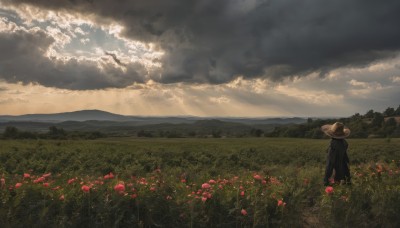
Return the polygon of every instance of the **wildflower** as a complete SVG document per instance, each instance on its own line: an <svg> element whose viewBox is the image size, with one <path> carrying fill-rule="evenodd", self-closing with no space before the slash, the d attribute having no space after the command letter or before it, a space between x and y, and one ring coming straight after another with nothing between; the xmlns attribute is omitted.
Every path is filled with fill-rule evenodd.
<svg viewBox="0 0 400 228"><path fill-rule="evenodd" d="M206 202L207 198L208 197L203 197L201 198L202 202Z"/></svg>
<svg viewBox="0 0 400 228"><path fill-rule="evenodd" d="M246 216L247 215L247 211L244 209L242 209L241 212L242 215Z"/></svg>
<svg viewBox="0 0 400 228"><path fill-rule="evenodd" d="M35 183L44 182L45 178L44 177L40 177L36 179L33 181Z"/></svg>
<svg viewBox="0 0 400 228"><path fill-rule="evenodd" d="M245 196L245 192L243 191L241 191L240 196Z"/></svg>
<svg viewBox="0 0 400 228"><path fill-rule="evenodd" d="M90 187L86 185L83 185L81 188L83 192L88 193L90 191Z"/></svg>
<svg viewBox="0 0 400 228"><path fill-rule="evenodd" d="M73 184L71 183L75 182L76 179L72 178L73 179L69 179L67 183L69 184Z"/></svg>
<svg viewBox="0 0 400 228"><path fill-rule="evenodd" d="M16 189L22 186L22 183L16 183L15 185L15 189Z"/></svg>
<svg viewBox="0 0 400 228"><path fill-rule="evenodd" d="M216 181L212 179L211 180L210 179L208 183L211 184L216 184Z"/></svg>
<svg viewBox="0 0 400 228"><path fill-rule="evenodd" d="M0 180L2 186L6 185L5 184L5 180L6 179L2 178Z"/></svg>
<svg viewBox="0 0 400 228"><path fill-rule="evenodd" d="M61 195L59 198L60 201L64 201L65 199L64 195Z"/></svg>
<svg viewBox="0 0 400 228"><path fill-rule="evenodd" d="M61 188L60 186L55 186L57 187L52 188L52 190L57 190Z"/></svg>
<svg viewBox="0 0 400 228"><path fill-rule="evenodd" d="M120 184L122 183L118 184L114 186L114 190L119 193L120 193L125 191L125 188L124 184Z"/></svg>
<svg viewBox="0 0 400 228"><path fill-rule="evenodd" d="M51 173L46 173L48 174L43 174L42 176L43 178L47 178L47 177L51 176Z"/></svg>
<svg viewBox="0 0 400 228"><path fill-rule="evenodd" d="M186 183L186 179L181 179L181 183Z"/></svg>
<svg viewBox="0 0 400 228"><path fill-rule="evenodd" d="M286 204L286 203L282 201L284 200L278 200L277 204L278 208L279 206L283 206L283 208Z"/></svg>
<svg viewBox="0 0 400 228"><path fill-rule="evenodd" d="M48 187L49 185L49 183L45 182L47 183L43 183L44 188L45 187Z"/></svg>
<svg viewBox="0 0 400 228"><path fill-rule="evenodd" d="M30 174L28 173L24 173L23 176L25 178L30 178Z"/></svg>
<svg viewBox="0 0 400 228"><path fill-rule="evenodd" d="M261 183L264 185L266 185L267 181L266 180L262 180Z"/></svg>
<svg viewBox="0 0 400 228"><path fill-rule="evenodd" d="M260 180L263 178L259 175L257 174L252 177L256 180Z"/></svg>
<svg viewBox="0 0 400 228"><path fill-rule="evenodd" d="M207 189L211 187L210 184L206 183L204 183L203 185L202 183L202 188L205 189Z"/></svg>
<svg viewBox="0 0 400 228"><path fill-rule="evenodd" d="M113 179L114 178L114 174L111 172L103 177L105 178L103 179Z"/></svg>
<svg viewBox="0 0 400 228"><path fill-rule="evenodd" d="M167 200L171 200L172 198L172 197L168 195L166 198Z"/></svg>
<svg viewBox="0 0 400 228"><path fill-rule="evenodd" d="M332 186L327 186L325 190L325 192L329 195L333 194L334 190Z"/></svg>
<svg viewBox="0 0 400 228"><path fill-rule="evenodd" d="M220 185L217 187L221 190L223 190L223 186L221 185Z"/></svg>
<svg viewBox="0 0 400 228"><path fill-rule="evenodd" d="M330 178L329 181L331 184L334 184L335 182L333 178Z"/></svg>
<svg viewBox="0 0 400 228"><path fill-rule="evenodd" d="M131 195L132 200L133 199L137 198L137 193L136 195L135 193Z"/></svg>
<svg viewBox="0 0 400 228"><path fill-rule="evenodd" d="M152 192L156 191L156 188L155 187L150 187L150 191L154 191Z"/></svg>

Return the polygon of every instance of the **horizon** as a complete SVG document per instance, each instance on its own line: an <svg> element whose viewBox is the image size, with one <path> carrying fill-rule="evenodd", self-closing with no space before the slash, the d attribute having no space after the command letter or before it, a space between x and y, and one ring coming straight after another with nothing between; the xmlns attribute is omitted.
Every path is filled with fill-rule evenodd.
<svg viewBox="0 0 400 228"><path fill-rule="evenodd" d="M0 115L14 115L59 113L95 109L123 115L137 116L172 117L178 116L247 118L312 117L348 117L356 113L363 114L370 110L382 112L389 107L397 108L400 100L400 37L398 8L400 3L393 0L384 3L356 1L352 3L342 0L331 2L328 6L321 1L265 0L254 0L225 2L203 1L199 2L175 1L116 2L98 1L90 3L86 1L58 1L54 2L23 0L0 0L0 46L3 51L0 55Z"/></svg>
<svg viewBox="0 0 400 228"><path fill-rule="evenodd" d="M326 119L333 118L331 119L346 118L350 116L294 116L205 116L183 115L127 115L108 111L96 109L85 109L83 110L78 110L62 112L46 113L29 113L14 115L4 114L0 114L0 118L2 116L8 116L15 117L29 115L55 115L60 114L75 113L89 111L95 111L110 114L123 116L128 117L132 117L165 118L172 117L183 118L233 118L237 119L244 118L255 119L284 118L282 119L289 118L304 118L302 119L311 118L317 118L315 119L322 118ZM363 113L358 113L361 114Z"/></svg>

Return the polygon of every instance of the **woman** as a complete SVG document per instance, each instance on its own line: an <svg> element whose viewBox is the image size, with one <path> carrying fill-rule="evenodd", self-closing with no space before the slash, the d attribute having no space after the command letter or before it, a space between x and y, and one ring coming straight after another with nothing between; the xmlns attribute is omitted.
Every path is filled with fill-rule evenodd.
<svg viewBox="0 0 400 228"><path fill-rule="evenodd" d="M350 135L350 131L343 123L337 122L332 125L325 125L321 127L321 130L327 135L331 137L331 141L327 150L327 161L324 180L324 184L325 186L329 184L329 179L335 169L334 178L335 182L342 182L350 184L349 158L347 154L348 144L345 138Z"/></svg>

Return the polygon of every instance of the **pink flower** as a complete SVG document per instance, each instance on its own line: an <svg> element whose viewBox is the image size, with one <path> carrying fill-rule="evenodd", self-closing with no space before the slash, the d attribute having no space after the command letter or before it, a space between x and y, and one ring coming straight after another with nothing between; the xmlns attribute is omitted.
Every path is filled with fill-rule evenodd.
<svg viewBox="0 0 400 228"><path fill-rule="evenodd" d="M150 191L154 191L152 192L156 191L156 188L155 187L150 187Z"/></svg>
<svg viewBox="0 0 400 228"><path fill-rule="evenodd" d="M32 182L37 183L42 182L46 179L44 177L40 177L36 179Z"/></svg>
<svg viewBox="0 0 400 228"><path fill-rule="evenodd" d="M241 212L242 215L246 216L247 215L247 211L244 209L242 209Z"/></svg>
<svg viewBox="0 0 400 228"><path fill-rule="evenodd" d="M72 178L73 179L69 179L67 183L70 184L74 183L76 179Z"/></svg>
<svg viewBox="0 0 400 228"><path fill-rule="evenodd" d="M86 185L83 185L81 188L83 192L88 193L90 191L90 187Z"/></svg>
<svg viewBox="0 0 400 228"><path fill-rule="evenodd" d="M208 183L211 184L216 184L216 181L212 179L211 180L210 179Z"/></svg>
<svg viewBox="0 0 400 228"><path fill-rule="evenodd" d="M46 173L48 174L43 174L42 177L46 178L52 175L50 174L52 173Z"/></svg>
<svg viewBox="0 0 400 228"><path fill-rule="evenodd" d="M241 191L240 196L243 196L241 197L245 196L245 192L243 191Z"/></svg>
<svg viewBox="0 0 400 228"><path fill-rule="evenodd" d="M333 194L334 190L332 186L327 186L325 190L325 192L329 195Z"/></svg>
<svg viewBox="0 0 400 228"><path fill-rule="evenodd" d="M45 187L48 187L49 185L49 183L45 182L47 183L43 183L44 188Z"/></svg>
<svg viewBox="0 0 400 228"><path fill-rule="evenodd" d="M181 183L186 183L186 179L181 179Z"/></svg>
<svg viewBox="0 0 400 228"><path fill-rule="evenodd" d="M205 189L207 189L211 187L210 184L206 183L204 183L203 185L202 183L202 188Z"/></svg>
<svg viewBox="0 0 400 228"><path fill-rule="evenodd" d="M262 180L261 184L262 183L264 185L266 185L267 181L266 180Z"/></svg>
<svg viewBox="0 0 400 228"><path fill-rule="evenodd" d="M15 185L15 189L16 189L22 186L22 183L16 183Z"/></svg>
<svg viewBox="0 0 400 228"><path fill-rule="evenodd" d="M65 199L64 195L61 195L59 198L60 201L64 201Z"/></svg>
<svg viewBox="0 0 400 228"><path fill-rule="evenodd" d="M206 202L207 201L207 197L203 197L201 198L202 202Z"/></svg>
<svg viewBox="0 0 400 228"><path fill-rule="evenodd" d="M131 197L133 199L137 198L137 194L132 194Z"/></svg>
<svg viewBox="0 0 400 228"><path fill-rule="evenodd" d="M6 185L5 184L5 180L6 179L2 178L0 180L2 186Z"/></svg>
<svg viewBox="0 0 400 228"><path fill-rule="evenodd" d="M278 200L277 206L280 207L278 206L283 206L283 208L286 204L286 203L282 201L284 200Z"/></svg>
<svg viewBox="0 0 400 228"><path fill-rule="evenodd" d="M103 179L113 179L114 177L113 173L111 172L103 177L105 178Z"/></svg>
<svg viewBox="0 0 400 228"><path fill-rule="evenodd" d="M260 180L263 178L259 175L257 174L252 177L256 180Z"/></svg>
<svg viewBox="0 0 400 228"><path fill-rule="evenodd" d="M25 178L30 178L30 174L28 173L24 173L23 176Z"/></svg>
<svg viewBox="0 0 400 228"><path fill-rule="evenodd" d="M125 191L125 188L124 184L120 184L122 183L118 184L114 186L114 190L119 193L120 193Z"/></svg>
<svg viewBox="0 0 400 228"><path fill-rule="evenodd" d="M57 190L61 188L61 186L57 186L53 188L51 189L53 190Z"/></svg>

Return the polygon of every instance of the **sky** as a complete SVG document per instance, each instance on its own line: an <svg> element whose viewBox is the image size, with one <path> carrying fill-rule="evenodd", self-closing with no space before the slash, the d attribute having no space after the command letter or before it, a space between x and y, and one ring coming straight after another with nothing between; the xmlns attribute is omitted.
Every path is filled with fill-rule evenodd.
<svg viewBox="0 0 400 228"><path fill-rule="evenodd" d="M325 1L321 0L148 0L142 1L114 0L0 0L0 115L17 115L31 113L55 113L89 109L97 109L125 115L168 116L291 117L319 117L350 116L356 113L364 114L371 109L382 112L388 107L398 108L400 102L400 1L352 0Z"/></svg>

